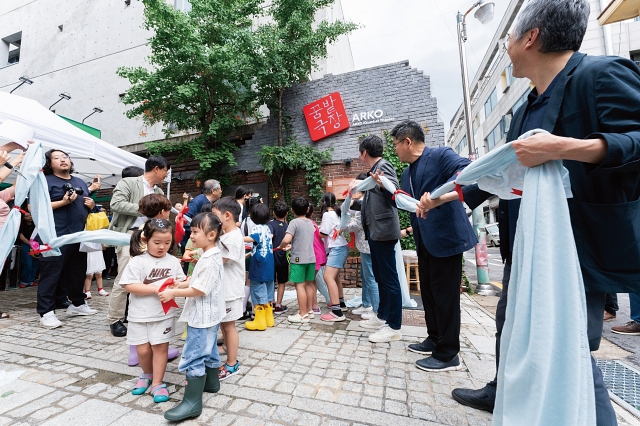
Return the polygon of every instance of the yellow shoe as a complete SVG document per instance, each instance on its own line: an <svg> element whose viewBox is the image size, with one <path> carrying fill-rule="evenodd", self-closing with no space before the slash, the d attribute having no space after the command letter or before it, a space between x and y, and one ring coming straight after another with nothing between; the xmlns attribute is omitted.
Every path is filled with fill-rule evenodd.
<svg viewBox="0 0 640 426"><path fill-rule="evenodd" d="M266 322L266 326L269 327L274 327L275 323L274 321L273 308L273 303L269 302L268 304L264 305L266 308L266 316L265 314Z"/></svg>
<svg viewBox="0 0 640 426"><path fill-rule="evenodd" d="M262 331L267 329L266 320L266 311L264 305L256 305L254 311L255 309L255 317L253 321L249 321L245 323L245 328L248 330L258 330Z"/></svg>
<svg viewBox="0 0 640 426"><path fill-rule="evenodd" d="M181 340L185 341L187 337L187 329L185 326L185 329L180 338Z"/></svg>

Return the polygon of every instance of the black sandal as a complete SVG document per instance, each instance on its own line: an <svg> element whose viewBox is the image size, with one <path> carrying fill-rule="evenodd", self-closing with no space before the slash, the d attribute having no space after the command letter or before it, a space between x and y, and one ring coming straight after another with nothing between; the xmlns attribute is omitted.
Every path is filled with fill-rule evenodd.
<svg viewBox="0 0 640 426"><path fill-rule="evenodd" d="M11 316L9 314L4 312L0 312L0 319L7 319Z"/></svg>

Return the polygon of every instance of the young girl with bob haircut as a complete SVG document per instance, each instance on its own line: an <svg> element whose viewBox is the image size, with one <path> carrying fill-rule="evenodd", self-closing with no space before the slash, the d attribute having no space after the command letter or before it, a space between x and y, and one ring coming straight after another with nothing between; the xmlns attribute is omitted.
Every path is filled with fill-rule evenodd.
<svg viewBox="0 0 640 426"><path fill-rule="evenodd" d="M334 239L334 234L340 223L340 209L336 204L336 196L332 193L328 192L323 195L321 208L322 220L320 227L321 236L327 240L328 253L324 277L330 296L331 312L320 316L321 320L331 322L345 321L345 317L342 312L342 308L346 309L346 305L343 298L343 290L341 281L338 275L340 269L344 268L345 263L349 253L348 244L344 236L340 232Z"/></svg>
<svg viewBox="0 0 640 426"><path fill-rule="evenodd" d="M161 303L157 296L159 287L168 279L184 280L185 276L178 259L168 253L174 245L173 236L174 228L167 219L149 219L141 229L132 234L129 250L131 257L119 283L131 294L128 317L129 325L127 333L127 343L136 347L139 363L143 371L132 391L133 395L142 395L149 387L156 403L165 402L170 398L163 379L168 359L169 341L174 337L176 308L171 308L165 313Z"/></svg>
<svg viewBox="0 0 640 426"><path fill-rule="evenodd" d="M219 369L221 363L217 345L217 336L221 321L226 315L225 296L223 286L223 261L220 249L217 245L222 231L222 223L214 213L200 213L192 219L190 238L196 248L201 248L204 252L195 267L190 279L158 294L159 298L162 302L167 302L177 297L187 297L180 321L187 322L188 333L179 366L179 371L185 372L187 381L183 399L179 405L165 412L165 419L172 421L178 421L199 416L202 411L202 401L203 391L214 393L220 390Z"/></svg>

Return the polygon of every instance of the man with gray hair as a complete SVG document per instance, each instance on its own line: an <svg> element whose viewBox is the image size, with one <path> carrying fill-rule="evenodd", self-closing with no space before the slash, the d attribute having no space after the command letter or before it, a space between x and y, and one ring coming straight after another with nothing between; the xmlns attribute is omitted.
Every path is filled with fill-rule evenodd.
<svg viewBox="0 0 640 426"><path fill-rule="evenodd" d="M188 204L188 212L184 215L192 218L199 213L203 205L214 202L221 198L222 190L220 182L214 179L209 179L204 182L202 193L191 200ZM184 248L190 236L190 227L189 223L185 222L184 226L185 234L181 244Z"/></svg>
<svg viewBox="0 0 640 426"><path fill-rule="evenodd" d="M631 61L620 57L588 56L578 51L587 28L590 10L587 0L532 0L523 8L510 39L507 51L513 65L513 77L529 78L535 86L528 95L528 101L515 111L508 137L520 161L526 167L534 167L550 160L561 160L569 173L573 198L568 200L572 226L585 287L587 311L587 332L591 351L598 350L602 334L605 293L640 292L640 245L636 242L640 231L640 120L636 112L640 110L640 69ZM600 370L592 359L597 425L616 425L617 421ZM456 389L451 393L458 403L493 412L496 389L495 379L481 390ZM498 340L504 324L507 292L505 287L496 315ZM509 206L509 212L516 212L515 218L510 218L509 236L502 237L512 245L519 206ZM522 140L516 140L519 135L536 128L547 130L549 134L541 133ZM547 348L552 352L563 348Z"/></svg>

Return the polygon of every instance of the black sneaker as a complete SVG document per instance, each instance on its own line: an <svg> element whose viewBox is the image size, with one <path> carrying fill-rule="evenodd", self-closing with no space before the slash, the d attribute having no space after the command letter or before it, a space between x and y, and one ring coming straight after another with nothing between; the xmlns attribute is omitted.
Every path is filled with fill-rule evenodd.
<svg viewBox="0 0 640 426"><path fill-rule="evenodd" d="M342 299L340 302L340 307L342 311L347 311L348 309L348 307L347 307L345 302Z"/></svg>
<svg viewBox="0 0 640 426"><path fill-rule="evenodd" d="M408 345L408 350L416 353L426 355L430 355L435 348L436 344L428 338L422 342Z"/></svg>
<svg viewBox="0 0 640 426"><path fill-rule="evenodd" d="M420 369L427 371L431 371L438 372L443 371L460 370L462 367L459 360L459 358L457 355L450 361L446 362L440 361L432 357L433 356L420 360L416 361L416 366Z"/></svg>
<svg viewBox="0 0 640 426"><path fill-rule="evenodd" d="M275 314L280 314L284 313L288 311L288 307L285 305L275 305L273 312Z"/></svg>
<svg viewBox="0 0 640 426"><path fill-rule="evenodd" d="M452 391L452 396L454 400L463 405L477 409L487 411L492 413L494 409L496 393L495 387L494 387L488 385L483 388L477 390L471 389L457 388Z"/></svg>

